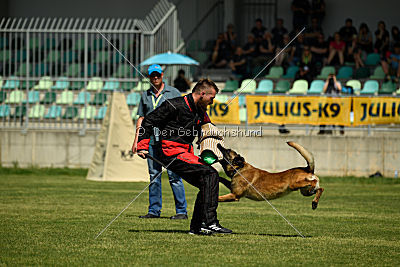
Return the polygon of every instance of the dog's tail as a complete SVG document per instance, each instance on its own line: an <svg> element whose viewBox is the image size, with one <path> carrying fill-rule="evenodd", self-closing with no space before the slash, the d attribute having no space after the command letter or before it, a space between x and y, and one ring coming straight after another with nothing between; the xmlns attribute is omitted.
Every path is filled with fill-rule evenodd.
<svg viewBox="0 0 400 267"><path fill-rule="evenodd" d="M287 144L297 150L303 157L306 161L307 161L308 165L307 167L310 173L314 174L314 170L315 166L314 159L313 155L303 147L295 142L289 141Z"/></svg>

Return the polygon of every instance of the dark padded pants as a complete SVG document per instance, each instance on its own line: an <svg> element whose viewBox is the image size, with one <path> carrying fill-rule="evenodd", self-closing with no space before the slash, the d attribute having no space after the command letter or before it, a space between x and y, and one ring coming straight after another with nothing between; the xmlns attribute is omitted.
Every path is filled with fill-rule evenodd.
<svg viewBox="0 0 400 267"><path fill-rule="evenodd" d="M171 156L169 157L164 155L162 158L163 163L172 171L181 177L190 184L196 187L200 190L197 196L193 212L190 229L198 229L202 222L209 224L217 222L217 214L219 187L219 176L217 171L211 166L199 161L198 157L188 152L184 152L176 156Z"/></svg>

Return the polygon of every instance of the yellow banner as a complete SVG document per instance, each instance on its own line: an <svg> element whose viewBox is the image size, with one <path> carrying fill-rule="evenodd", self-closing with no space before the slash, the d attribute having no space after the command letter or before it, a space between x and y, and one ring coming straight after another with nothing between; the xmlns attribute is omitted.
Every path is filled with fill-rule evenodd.
<svg viewBox="0 0 400 267"><path fill-rule="evenodd" d="M351 98L346 98L319 96L262 96L246 95L247 114L248 124L263 123L290 124L334 125L339 125L350 126L350 118Z"/></svg>
<svg viewBox="0 0 400 267"><path fill-rule="evenodd" d="M373 124L383 124L400 123L400 98L388 97L353 97L354 105L354 126Z"/></svg>
<svg viewBox="0 0 400 267"><path fill-rule="evenodd" d="M239 107L238 98L236 97L228 106L226 103L222 103L215 100L213 104L208 107L208 109L207 114L208 114L210 118L212 123L219 124L240 124L239 113Z"/></svg>

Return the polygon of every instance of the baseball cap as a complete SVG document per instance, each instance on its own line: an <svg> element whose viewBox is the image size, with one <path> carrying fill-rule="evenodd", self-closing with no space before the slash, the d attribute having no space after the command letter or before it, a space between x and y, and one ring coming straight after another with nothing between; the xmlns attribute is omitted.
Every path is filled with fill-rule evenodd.
<svg viewBox="0 0 400 267"><path fill-rule="evenodd" d="M160 74L163 72L161 66L157 64L152 64L154 65L149 66L148 70L148 74L151 75L151 73L156 72L158 72Z"/></svg>

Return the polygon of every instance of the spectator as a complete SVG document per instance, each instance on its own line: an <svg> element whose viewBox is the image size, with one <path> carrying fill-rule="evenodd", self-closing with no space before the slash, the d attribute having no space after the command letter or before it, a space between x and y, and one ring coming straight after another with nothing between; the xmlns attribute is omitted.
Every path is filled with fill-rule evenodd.
<svg viewBox="0 0 400 267"><path fill-rule="evenodd" d="M388 51L389 47L389 33L386 29L385 23L383 21L379 21L378 24L378 28L375 32L375 38L376 38L374 46L375 52L380 54L383 55Z"/></svg>
<svg viewBox="0 0 400 267"><path fill-rule="evenodd" d="M372 46L372 35L366 23L362 23L360 26L359 30L358 39L358 45L361 50L362 51L366 54L370 53L373 51Z"/></svg>
<svg viewBox="0 0 400 267"><path fill-rule="evenodd" d="M306 45L304 37L304 34L300 34L295 42L294 49L295 49L294 54L293 61L292 59L292 64L297 65L300 60L303 53L304 46Z"/></svg>
<svg viewBox="0 0 400 267"><path fill-rule="evenodd" d="M317 63L320 65L322 65L323 64L325 59L327 56L329 45L324 39L324 35L322 34L321 33L318 37L317 41L314 43L312 45L310 49L314 56L315 63Z"/></svg>
<svg viewBox="0 0 400 267"><path fill-rule="evenodd" d="M230 59L231 55L231 51L230 46L223 33L220 33L217 38L216 43L213 50L212 59L213 67L220 68L226 67Z"/></svg>
<svg viewBox="0 0 400 267"><path fill-rule="evenodd" d="M185 71L182 69L181 68L178 72L178 76L174 81L174 87L178 89L181 92L186 92L189 88L190 90L190 84L191 84L189 80L185 77Z"/></svg>
<svg viewBox="0 0 400 267"><path fill-rule="evenodd" d="M334 40L330 42L329 49L329 55L327 60L327 64L330 65L332 61L332 60L336 58L336 55L339 59L340 66L344 64L344 51L346 46L344 42L341 39L341 37L337 31L334 35Z"/></svg>
<svg viewBox="0 0 400 267"><path fill-rule="evenodd" d="M345 22L345 26L342 27L339 32L341 38L345 43L347 46L351 45L353 39L353 35L357 35L357 31L355 27L352 24L352 19L348 18L347 18Z"/></svg>
<svg viewBox="0 0 400 267"><path fill-rule="evenodd" d="M271 32L273 36L273 43L276 47L279 46L281 47L283 43L283 36L288 33L288 31L283 25L284 22L282 18L278 18L276 21L276 25L275 26L271 31Z"/></svg>
<svg viewBox="0 0 400 267"><path fill-rule="evenodd" d="M338 82L335 75L334 74L330 74L327 79L325 83L323 88L323 92L328 95L336 95L340 93L342 89L340 82ZM332 130L325 130L325 125L320 125L320 130L318 134L320 135L323 134L332 134ZM341 130L340 129L340 134L344 135L344 127L342 126L340 126Z"/></svg>
<svg viewBox="0 0 400 267"><path fill-rule="evenodd" d="M357 41L358 39L357 35L353 35L353 40L350 46L347 47L346 56L346 61L349 62L354 62L355 64L356 69L358 69L360 67L364 67L364 64L361 58L361 54L362 52L359 46Z"/></svg>
<svg viewBox="0 0 400 267"><path fill-rule="evenodd" d="M252 28L251 32L253 35L257 43L260 43L267 29L263 26L263 22L261 18L257 18L255 22L255 26Z"/></svg>
<svg viewBox="0 0 400 267"><path fill-rule="evenodd" d="M299 66L300 66L299 70L296 75L296 79L302 79L307 80L309 84L311 83L315 74L315 62L309 46L305 46L303 50L303 53L300 62Z"/></svg>
<svg viewBox="0 0 400 267"><path fill-rule="evenodd" d="M291 9L293 13L293 29L299 29L307 25L308 25L308 18L310 11L310 5L308 0L293 0L291 5Z"/></svg>
<svg viewBox="0 0 400 267"><path fill-rule="evenodd" d="M290 42L290 39L288 34L285 34L283 37L283 41L282 45L278 46L276 49L276 55L279 55L276 57L275 64L275 65L282 66L287 67L285 66L291 65L293 60L295 49L293 45L289 45L282 53L280 53L283 48Z"/></svg>
<svg viewBox="0 0 400 267"><path fill-rule="evenodd" d="M229 64L233 74L241 77L242 78L247 76L247 68L246 59L243 53L243 50L239 45L236 49L234 54Z"/></svg>
<svg viewBox="0 0 400 267"><path fill-rule="evenodd" d="M323 31L317 19L318 18L312 18L311 21L311 26L307 28L305 35L305 36L307 43L313 43L317 41L319 35L324 33L323 32Z"/></svg>
<svg viewBox="0 0 400 267"><path fill-rule="evenodd" d="M269 61L273 59L274 55L275 47L272 41L272 37L271 33L267 32L266 32L258 48L258 57L254 60L254 65L266 65Z"/></svg>
<svg viewBox="0 0 400 267"><path fill-rule="evenodd" d="M311 9L310 13L311 15L311 19L315 18L316 19L317 19L318 24L321 25L324 17L325 15L325 6L326 8L325 1L323 0L312 0L311 3Z"/></svg>
<svg viewBox="0 0 400 267"><path fill-rule="evenodd" d="M234 25L232 24L228 24L227 27L227 31L223 34L225 35L225 39L229 43L232 53L235 49L236 45L237 34L234 31Z"/></svg>
<svg viewBox="0 0 400 267"><path fill-rule="evenodd" d="M244 45L243 50L243 54L244 54L246 58L247 65L249 68L251 64L252 65L254 59L257 55L258 51L257 50L257 45L253 34L249 34L247 43Z"/></svg>
<svg viewBox="0 0 400 267"><path fill-rule="evenodd" d="M399 82L400 74L400 43L396 43L395 45L394 43L394 49L393 53L391 53L387 60L387 63L386 61L382 61L382 67L386 75L386 80L391 80L392 76L395 76L394 81L394 82L398 83Z"/></svg>
<svg viewBox="0 0 400 267"><path fill-rule="evenodd" d="M393 26L391 30L392 38L391 44L391 48L394 49L394 45L395 43L399 43L400 41L400 32L398 27L397 26Z"/></svg>

